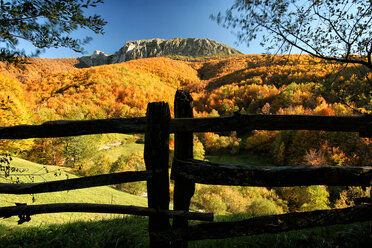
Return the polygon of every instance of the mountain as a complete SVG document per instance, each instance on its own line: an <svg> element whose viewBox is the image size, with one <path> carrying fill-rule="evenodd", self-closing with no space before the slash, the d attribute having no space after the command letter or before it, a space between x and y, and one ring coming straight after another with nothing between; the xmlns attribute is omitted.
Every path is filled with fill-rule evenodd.
<svg viewBox="0 0 372 248"><path fill-rule="evenodd" d="M174 38L170 40L158 39L131 41L126 42L124 46L118 51L112 55L108 55L100 51L96 51L91 55L78 58L80 62L85 64L88 66L93 66L107 64L118 63L136 59L155 57L168 57L173 59L192 60L208 57L206 58L224 58L236 55L243 55L240 51L227 46L221 43L208 39L186 38L188 39L180 38Z"/></svg>

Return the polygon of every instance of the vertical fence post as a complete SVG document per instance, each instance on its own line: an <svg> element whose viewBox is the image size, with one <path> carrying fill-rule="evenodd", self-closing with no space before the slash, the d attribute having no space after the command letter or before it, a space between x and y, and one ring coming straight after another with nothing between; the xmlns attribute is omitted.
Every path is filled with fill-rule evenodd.
<svg viewBox="0 0 372 248"><path fill-rule="evenodd" d="M189 211L190 202L195 190L195 183L180 179L175 180L174 193L174 210L180 210ZM193 132L183 132L181 133L175 133L175 148L174 157L177 159L193 159ZM190 94L181 90L177 90L175 97L174 108L175 118L180 118L193 117L193 100ZM178 217L173 219L173 228L186 228L188 225L188 220L182 217ZM187 241L180 242L174 242L171 247L187 247Z"/></svg>
<svg viewBox="0 0 372 248"><path fill-rule="evenodd" d="M153 170L153 177L147 181L148 207L158 209L169 210L169 203L170 199L169 192L169 174L168 170L169 154L169 127L170 113L168 104L164 102L157 102L153 103L149 103L147 107L147 115L146 113L147 122L145 136L145 140L144 157L146 166L146 170ZM150 247L170 247L170 242L158 242L152 235L153 232L164 231L170 230L170 226L169 217L163 216L149 216Z"/></svg>

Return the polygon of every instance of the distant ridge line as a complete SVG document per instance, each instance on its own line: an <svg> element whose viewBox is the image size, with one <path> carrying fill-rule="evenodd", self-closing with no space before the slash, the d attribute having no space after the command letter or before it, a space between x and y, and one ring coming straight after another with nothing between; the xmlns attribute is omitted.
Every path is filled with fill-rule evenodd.
<svg viewBox="0 0 372 248"><path fill-rule="evenodd" d="M96 50L92 55L80 57L78 59L81 63L87 66L93 66L118 63L136 59L155 57L168 57L173 59L186 60L191 60L203 58L225 58L238 55L243 55L243 53L222 43L210 39L188 38L175 38L168 40L156 38L147 40L127 41L124 46L112 55L108 55L101 51Z"/></svg>

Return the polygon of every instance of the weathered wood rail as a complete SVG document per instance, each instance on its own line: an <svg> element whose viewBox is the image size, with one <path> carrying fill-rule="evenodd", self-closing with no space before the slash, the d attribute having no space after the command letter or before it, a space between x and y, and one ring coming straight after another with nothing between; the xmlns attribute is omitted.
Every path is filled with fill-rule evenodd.
<svg viewBox="0 0 372 248"><path fill-rule="evenodd" d="M115 184L148 180L152 177L153 171L138 171L134 172L130 171L131 172L125 172L83 177L63 180L38 183L32 183L12 184L0 183L0 193L5 194L30 194L39 193L54 192L77 189L92 187L102 186Z"/></svg>
<svg viewBox="0 0 372 248"><path fill-rule="evenodd" d="M276 233L313 227L341 224L348 224L356 222L372 221L372 204L350 207L349 207L350 208L327 210L320 210L309 212L298 212L286 214L263 216L248 219L240 221L227 222L205 223L188 227L188 229L176 229L171 232L155 233L156 238L163 240L172 240L176 242L210 239L221 239L233 237L245 236L268 233Z"/></svg>
<svg viewBox="0 0 372 248"><path fill-rule="evenodd" d="M170 122L170 132L212 132L256 130L312 130L333 131L354 132L358 132L361 137L372 137L372 115L352 116L327 116L305 115L257 115L235 114L232 116L197 118L187 118L187 117L172 119Z"/></svg>
<svg viewBox="0 0 372 248"><path fill-rule="evenodd" d="M83 135L107 133L125 133L129 134L134 133L144 133L146 126L146 120L145 116L140 118L116 118L108 119L86 120L63 120L51 121L38 125L21 125L9 127L0 127L0 139L18 139L41 138L62 137Z"/></svg>
<svg viewBox="0 0 372 248"><path fill-rule="evenodd" d="M361 137L372 137L372 115L352 116L330 116L286 115L256 115L236 114L232 116L196 118L184 117L179 117L169 120L169 133L186 132L217 132L243 130L316 130L331 131L358 132ZM138 118L120 118L89 120L60 120L47 122L40 125L21 125L9 127L0 127L0 139L18 139L41 138L62 137L106 133L144 133L146 129L146 117Z"/></svg>
<svg viewBox="0 0 372 248"><path fill-rule="evenodd" d="M4 207L0 208L0 217L5 218L18 215L30 215L50 213L69 212L80 212L101 213L124 214L129 214L143 216L162 216L170 218L173 218L181 216L187 219L207 221L213 221L213 213L205 213L193 212L179 211L159 209L142 207L121 205L103 204L77 203L57 203L55 204L27 205L20 205L16 206Z"/></svg>
<svg viewBox="0 0 372 248"><path fill-rule="evenodd" d="M257 167L249 165L244 166L217 164L193 159L193 132L209 132L267 130L316 130L346 132L358 132L361 137L372 137L372 117L368 115L347 117L331 116L279 115L245 115L237 114L227 117L193 118L193 106L191 94L177 90L175 101L175 118L171 120L168 104L161 102L148 104L146 117L72 121L53 121L38 125L23 125L11 127L0 127L0 139L18 139L58 137L107 133L145 133L144 157L147 171L118 173L41 183L23 184L0 184L0 193L13 194L25 194L61 191L138 181L147 181L148 201L148 208L133 206L125 206L101 204L76 203L10 206L0 208L0 217L61 212L88 212L129 214L149 216L150 247L186 247L189 240L214 239L265 233L272 233L317 226L338 224L372 220L371 204L350 208L318 211L258 217L236 222L206 223L188 227L188 219L213 221L213 213L189 212L191 199L195 190L195 183L222 185L261 186L273 187L311 185L372 186L372 167L363 165L352 167L315 166L277 167L263 166ZM175 156L172 167L171 178L175 181L174 196L174 210L169 210L170 197L169 192L168 158L169 152L169 133L175 133ZM172 227L169 218L174 218Z"/></svg>
<svg viewBox="0 0 372 248"><path fill-rule="evenodd" d="M196 160L191 160L183 161L176 159L173 164L171 179L175 180L180 179L202 184L223 185L252 186L275 187L303 186L316 185L343 186L372 186L372 166L355 166L351 167L307 165L291 166L263 166L241 165L234 165L220 164Z"/></svg>

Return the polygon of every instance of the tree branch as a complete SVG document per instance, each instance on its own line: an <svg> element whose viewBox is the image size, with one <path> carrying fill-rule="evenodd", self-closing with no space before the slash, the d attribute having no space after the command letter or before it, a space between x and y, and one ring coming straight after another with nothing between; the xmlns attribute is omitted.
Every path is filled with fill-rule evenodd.
<svg viewBox="0 0 372 248"><path fill-rule="evenodd" d="M367 12L369 12L372 7L372 4L366 11L365 13L360 16L354 24L351 30L350 29L349 38L350 41L353 31L358 23L359 23L362 18L364 18L365 14L367 14ZM367 25L371 22L372 18L371 16L370 18L366 24L367 28L369 26ZM358 37L357 35L356 35L352 43L354 43Z"/></svg>
<svg viewBox="0 0 372 248"><path fill-rule="evenodd" d="M335 32L338 37L345 43L346 43L349 48L352 45L344 39L345 38L341 36L336 28L333 24L331 20L330 19L325 17L321 15L320 14L315 8L315 5L313 8L315 14L321 19L327 22L332 28Z"/></svg>
<svg viewBox="0 0 372 248"><path fill-rule="evenodd" d="M0 32L0 36L5 38L9 38L11 39L13 37L26 40L30 40L26 38L26 37L13 34L7 33L3 33L5 32L1 33Z"/></svg>
<svg viewBox="0 0 372 248"><path fill-rule="evenodd" d="M21 18L9 19L3 19L0 21L12 22L23 21L32 19L40 17L45 16L44 14L38 14L38 15L26 17Z"/></svg>
<svg viewBox="0 0 372 248"><path fill-rule="evenodd" d="M323 55L311 46L309 45L310 48L314 50L314 53L309 50L304 48L305 47L300 46L296 43L287 38L288 37L279 30L278 32L274 32L287 42L292 45L310 55L318 58L330 61L335 61L343 63L351 63L360 64L365 66L372 71L372 64L367 62L368 61L347 58L340 58ZM295 34L288 32L288 34L289 34L296 38L297 37ZM309 44L307 43L303 43L307 45ZM302 41L301 38L300 41Z"/></svg>

